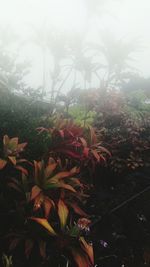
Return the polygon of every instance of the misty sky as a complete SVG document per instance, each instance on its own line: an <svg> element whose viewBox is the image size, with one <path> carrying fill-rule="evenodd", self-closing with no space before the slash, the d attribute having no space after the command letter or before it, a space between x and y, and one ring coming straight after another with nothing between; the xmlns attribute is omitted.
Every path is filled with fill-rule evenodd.
<svg viewBox="0 0 150 267"><path fill-rule="evenodd" d="M86 0L4 0L0 0L0 25L9 25L20 35L23 41L31 38L31 33L30 29L33 25L39 28L45 20L48 25L53 26L59 30L67 32L67 33L75 31L82 31L87 25L87 19ZM97 41L97 29L102 30L108 30L115 34L117 38L122 38L126 40L135 39L140 47L134 57L134 66L139 69L140 73L145 76L150 76L150 33L149 29L150 25L150 0L110 0L105 4L106 1L98 0L105 3L100 5L96 15L90 18L88 23L89 31L89 39ZM27 78L28 82L33 86L38 86L42 80L41 59L38 48L30 42L27 42L22 45L19 51L21 59L27 59L32 61L32 66L30 75Z"/></svg>

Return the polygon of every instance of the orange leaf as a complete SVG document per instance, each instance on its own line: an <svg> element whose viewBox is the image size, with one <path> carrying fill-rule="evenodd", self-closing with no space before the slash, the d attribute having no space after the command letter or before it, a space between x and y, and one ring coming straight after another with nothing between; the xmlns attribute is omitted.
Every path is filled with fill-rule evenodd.
<svg viewBox="0 0 150 267"><path fill-rule="evenodd" d="M100 157L96 150L91 150L91 152L95 158L98 162L100 161Z"/></svg>
<svg viewBox="0 0 150 267"><path fill-rule="evenodd" d="M85 257L87 256L81 253L81 252L76 249L77 250L73 249L71 251L74 259L78 267L90 267L89 261L87 257Z"/></svg>
<svg viewBox="0 0 150 267"><path fill-rule="evenodd" d="M45 217L48 219L51 209L51 208L55 206L54 202L50 199L47 197L44 198L44 203Z"/></svg>
<svg viewBox="0 0 150 267"><path fill-rule="evenodd" d="M38 186L35 185L32 189L31 196L31 202L33 200L40 194L41 190Z"/></svg>
<svg viewBox="0 0 150 267"><path fill-rule="evenodd" d="M48 219L43 218L40 218L30 217L30 219L35 221L41 225L48 231L50 235L55 236L57 235L53 228L52 227L47 220Z"/></svg>
<svg viewBox="0 0 150 267"><path fill-rule="evenodd" d="M79 138L81 142L84 147L87 147L87 143L85 139L81 137Z"/></svg>
<svg viewBox="0 0 150 267"><path fill-rule="evenodd" d="M27 144L27 142L19 144L18 143L17 150L21 152L26 146Z"/></svg>
<svg viewBox="0 0 150 267"><path fill-rule="evenodd" d="M82 216L87 217L88 215L75 203L69 203L69 205L73 208L74 212Z"/></svg>
<svg viewBox="0 0 150 267"><path fill-rule="evenodd" d="M69 212L68 208L64 202L60 199L58 203L58 213L61 225L61 228L64 228L66 224Z"/></svg>
<svg viewBox="0 0 150 267"><path fill-rule="evenodd" d="M83 237L80 237L80 241L82 246L84 250L88 256L92 264L94 264L94 259L93 246L87 243Z"/></svg>
<svg viewBox="0 0 150 267"><path fill-rule="evenodd" d="M96 144L97 142L97 138L94 130L93 127L89 126L91 139L91 144Z"/></svg>
<svg viewBox="0 0 150 267"><path fill-rule="evenodd" d="M60 187L71 191L75 193L76 193L76 191L71 185L63 183L58 183L57 187Z"/></svg>
<svg viewBox="0 0 150 267"><path fill-rule="evenodd" d="M54 163L50 164L46 167L45 172L45 177L48 178L53 172L56 168L57 164L58 163Z"/></svg>
<svg viewBox="0 0 150 267"><path fill-rule="evenodd" d="M0 159L0 170L4 168L7 163L7 161L2 159Z"/></svg>
<svg viewBox="0 0 150 267"><path fill-rule="evenodd" d="M76 167L75 167L71 169L70 172L72 174L76 174L80 172L80 168Z"/></svg>

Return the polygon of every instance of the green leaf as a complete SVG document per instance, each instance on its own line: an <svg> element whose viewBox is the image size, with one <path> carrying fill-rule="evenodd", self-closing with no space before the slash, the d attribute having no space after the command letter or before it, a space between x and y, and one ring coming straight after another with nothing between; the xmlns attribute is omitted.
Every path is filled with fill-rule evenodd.
<svg viewBox="0 0 150 267"><path fill-rule="evenodd" d="M44 188L45 189L61 188L63 188L73 192L76 193L76 191L71 185L63 183L64 182L57 182L59 183L53 182L55 183L50 183L45 185Z"/></svg>

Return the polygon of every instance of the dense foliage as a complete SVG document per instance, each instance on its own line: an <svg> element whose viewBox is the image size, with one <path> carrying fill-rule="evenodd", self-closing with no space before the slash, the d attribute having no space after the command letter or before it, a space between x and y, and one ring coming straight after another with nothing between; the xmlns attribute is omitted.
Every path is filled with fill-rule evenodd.
<svg viewBox="0 0 150 267"><path fill-rule="evenodd" d="M35 32L35 38L43 52L45 47L53 56L54 68L51 74L52 85L49 102L45 104L46 96L46 84L44 71L43 74L43 86L37 90L28 87L24 84L23 79L27 70L25 65L18 65L15 57L10 57L6 44L1 43L0 52L1 63L0 76L0 251L1 267L24 267L28 266L47 267L71 267L75 266L82 267L100 266L105 267L134 267L150 266L150 182L150 109L149 94L150 80L139 76L135 70L131 72L128 64L129 56L134 50L134 46L115 39L109 34L102 34L102 44L88 44L78 35L72 43L62 36L49 33L48 40L43 39L43 30ZM74 74L73 89L64 95L61 90L71 74ZM77 73L82 75L85 90L76 88ZM94 74L100 85L98 89L92 88L91 84ZM95 53L105 56L105 65L99 63L99 57L94 57ZM116 57L115 51L119 52L120 57ZM70 60L67 68L65 60ZM91 58L88 53L92 53Z"/></svg>
<svg viewBox="0 0 150 267"><path fill-rule="evenodd" d="M38 266L93 266L94 262L98 265L107 266L142 266L142 262L149 263L149 212L146 199L149 195L149 168L150 164L149 151L149 105L144 103L142 98L137 96L136 104L132 99L132 95L108 91L104 93L99 90L80 91L78 97L72 100L72 104L66 110L66 106L56 106L59 112L59 116L46 104L38 102L34 103L30 100L14 96L10 94L4 94L1 104L1 135L0 174L1 186L0 190L1 224L0 234L1 238L1 255L4 266ZM11 105L6 105L9 98ZM95 130L90 125L94 125Z"/></svg>

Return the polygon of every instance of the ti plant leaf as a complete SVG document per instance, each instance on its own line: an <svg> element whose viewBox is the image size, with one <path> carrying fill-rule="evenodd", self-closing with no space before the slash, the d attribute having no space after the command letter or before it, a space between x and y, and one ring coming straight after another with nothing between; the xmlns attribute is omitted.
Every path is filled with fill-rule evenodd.
<svg viewBox="0 0 150 267"><path fill-rule="evenodd" d="M64 202L60 199L58 203L58 215L60 220L61 228L62 230L66 225L69 212L68 208Z"/></svg>
<svg viewBox="0 0 150 267"><path fill-rule="evenodd" d="M45 228L51 236L56 236L57 235L53 228L52 227L47 220L48 219L42 218L41 218L32 217L28 218L36 222Z"/></svg>

